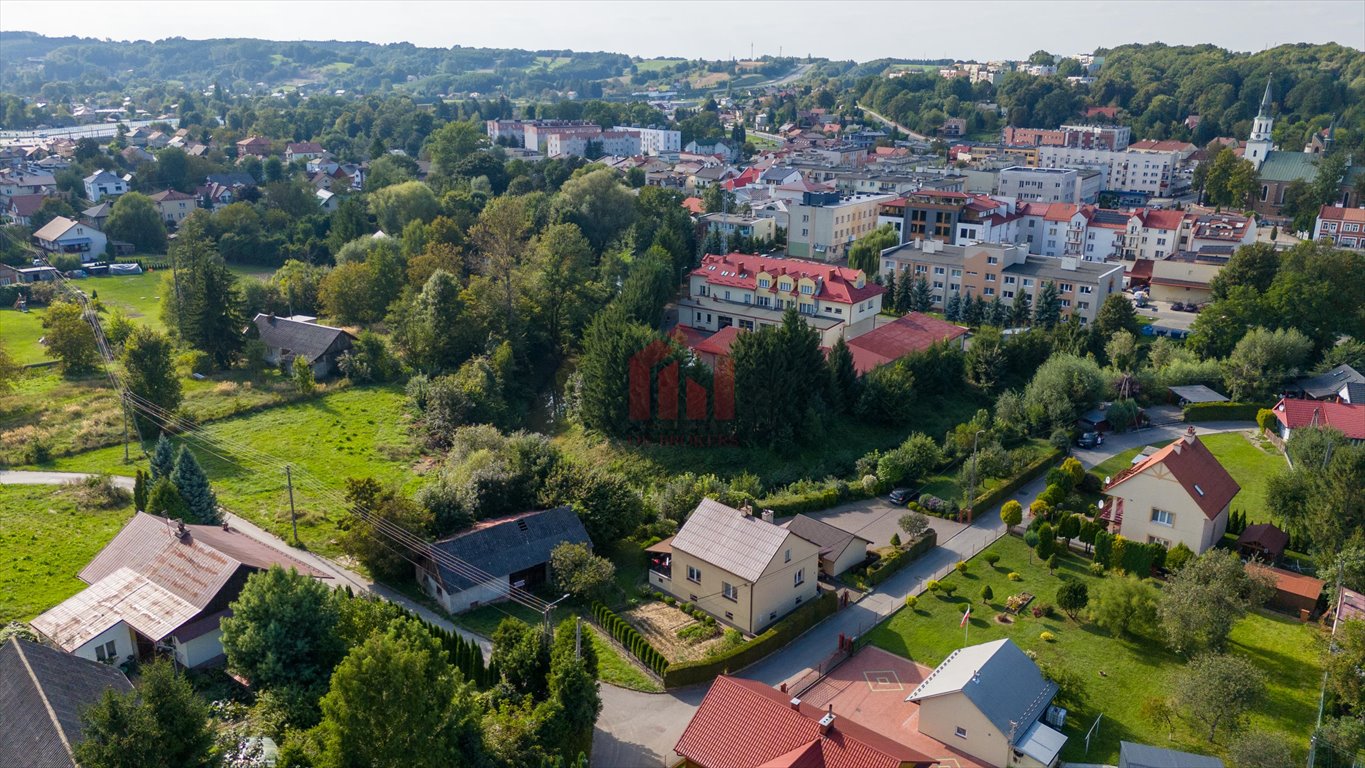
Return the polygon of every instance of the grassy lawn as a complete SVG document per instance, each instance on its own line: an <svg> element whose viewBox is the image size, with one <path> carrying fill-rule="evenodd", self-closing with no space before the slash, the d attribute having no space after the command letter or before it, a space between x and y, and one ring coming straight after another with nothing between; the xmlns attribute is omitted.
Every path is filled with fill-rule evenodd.
<svg viewBox="0 0 1365 768"><path fill-rule="evenodd" d="M81 509L70 491L55 486L0 486L0 625L16 620L28 621L86 587L76 575L117 532L132 514L131 504L116 509L96 510Z"/></svg>
<svg viewBox="0 0 1365 768"><path fill-rule="evenodd" d="M341 492L346 478L371 476L382 482L410 486L417 482L409 467L414 454L406 429L403 392L398 386L384 387L348 387L304 401L206 424L204 428L209 438L229 441L234 447L212 453L198 445L193 445L223 506L287 539L290 535L289 501L283 466L262 465L239 451L241 447L249 447L300 467L332 492ZM330 495L318 493L295 477L294 494L301 540L310 548L328 555L337 555L336 528L345 513ZM63 471L106 472L131 476L135 468L146 468L146 458L138 456L133 464L123 464L121 447L113 446L53 460L41 468Z"/></svg>
<svg viewBox="0 0 1365 768"><path fill-rule="evenodd" d="M683 59L668 58L660 58L634 62L638 72L656 72L661 70L666 67L670 67L687 60Z"/></svg>
<svg viewBox="0 0 1365 768"><path fill-rule="evenodd" d="M1227 432L1200 436L1201 440L1240 485L1241 489L1231 503L1232 509L1246 511L1249 522L1270 522L1270 517L1266 503L1266 485L1269 477L1288 468L1284 458L1272 445L1265 450L1247 438L1243 432ZM1128 468L1140 449L1134 448L1113 457L1092 468L1090 472L1100 478L1113 477ZM1153 443L1162 448L1169 442Z"/></svg>
<svg viewBox="0 0 1365 768"><path fill-rule="evenodd" d="M110 313L117 307L132 321L164 332L165 328L160 318L160 304L162 297L162 272L156 271L137 275L98 277L73 282L92 297L96 297ZM107 321L108 313L103 317Z"/></svg>
<svg viewBox="0 0 1365 768"><path fill-rule="evenodd" d="M972 644L1008 637L1050 668L1064 670L1065 704L1070 707L1063 760L1091 763L1116 762L1120 739L1203 752L1222 750L1227 740L1226 731L1219 731L1223 745L1211 746L1197 729L1179 725L1173 742L1168 742L1164 727L1147 722L1139 713L1143 699L1170 693L1184 661L1156 641L1116 637L1084 621L1077 623L1058 612L1054 618L1033 618L1028 609L1010 625L1000 624L994 618L1010 595L1026 591L1036 595L1033 605L1054 603L1062 573L1094 585L1101 579L1086 571L1087 562L1073 555L1063 560L1057 576L1049 575L1020 539L1008 535L986 550L1002 557L993 569L979 556L972 560L967 574L952 574L944 581L957 584L957 594L950 599L924 594L914 610L903 609L874 630L869 640L879 647L933 667L962 645L962 631L958 626L965 601L975 604L966 640ZM1322 672L1318 659L1320 636L1315 628L1272 613L1255 613L1235 626L1228 651L1250 658L1266 674L1269 685L1266 700L1250 719L1249 729L1279 734L1294 746L1297 760L1306 754L1307 738L1316 714L1317 694ZM1099 714L1104 718L1089 753L1085 754L1084 735ZM983 585L990 585L995 596L987 608L978 596ZM1055 642L1046 642L1039 637L1044 630L1055 634ZM1006 579L1011 570L1023 576L1017 583Z"/></svg>
<svg viewBox="0 0 1365 768"><path fill-rule="evenodd" d="M945 500L965 503L967 490L959 479L960 467L955 467L947 472L931 476L926 479L919 493L932 495ZM1030 462L1042 457L1050 448L1048 441L1040 438L1032 438L1027 445ZM988 477L978 479L976 494L977 498L999 486L1011 478L998 478Z"/></svg>
<svg viewBox="0 0 1365 768"><path fill-rule="evenodd" d="M18 364L25 365L50 361L45 347L37 342L45 334L41 324L42 316L41 311L20 312L8 307L0 308L0 344Z"/></svg>

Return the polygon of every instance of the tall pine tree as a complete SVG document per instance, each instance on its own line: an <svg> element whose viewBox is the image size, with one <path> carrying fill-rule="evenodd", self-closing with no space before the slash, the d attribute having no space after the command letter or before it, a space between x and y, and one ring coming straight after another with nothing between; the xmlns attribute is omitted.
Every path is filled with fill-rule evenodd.
<svg viewBox="0 0 1365 768"><path fill-rule="evenodd" d="M174 468L175 462L175 453L174 446L163 432L159 437L150 460L150 479L153 483L164 478L169 478Z"/></svg>
<svg viewBox="0 0 1365 768"><path fill-rule="evenodd" d="M894 268L893 270L888 270L883 279L879 274L877 277L884 280L885 291L883 297L883 309L895 309L898 290L898 282Z"/></svg>
<svg viewBox="0 0 1365 768"><path fill-rule="evenodd" d="M226 369L245 343L241 331L245 321L240 290L236 284L236 277L230 272L202 224L191 216L181 228L171 250L177 270L174 276L176 301L163 302L163 312L168 322L190 346L207 354L217 367Z"/></svg>
<svg viewBox="0 0 1365 768"><path fill-rule="evenodd" d="M1028 293L1021 291L1017 293L1011 306L1010 326L1018 328L1024 327L1029 325L1032 317L1031 299Z"/></svg>
<svg viewBox="0 0 1365 768"><path fill-rule="evenodd" d="M184 500L190 516L198 523L216 523L220 521L216 498L205 474L188 446L182 446L170 478Z"/></svg>
<svg viewBox="0 0 1365 768"><path fill-rule="evenodd" d="M945 304L944 313L945 319L951 322L955 322L959 320L961 315L962 300L959 294L955 293L950 296Z"/></svg>
<svg viewBox="0 0 1365 768"><path fill-rule="evenodd" d="M1037 303L1034 309L1034 324L1048 330L1055 327L1060 320L1061 312L1061 302L1057 287L1052 281L1044 283L1038 295Z"/></svg>
<svg viewBox="0 0 1365 768"><path fill-rule="evenodd" d="M927 312L931 310L933 305L933 300L929 285L927 278L921 275L915 282L912 295L911 306L911 310L919 312Z"/></svg>
<svg viewBox="0 0 1365 768"><path fill-rule="evenodd" d="M899 283L897 287L895 298L895 308L897 312L904 313L911 311L913 300L912 294L913 290L913 280L908 268L902 270Z"/></svg>
<svg viewBox="0 0 1365 768"><path fill-rule="evenodd" d="M841 413L850 412L857 401L857 392L858 380L852 353L844 339L840 337L832 347L828 357L830 377L831 406Z"/></svg>

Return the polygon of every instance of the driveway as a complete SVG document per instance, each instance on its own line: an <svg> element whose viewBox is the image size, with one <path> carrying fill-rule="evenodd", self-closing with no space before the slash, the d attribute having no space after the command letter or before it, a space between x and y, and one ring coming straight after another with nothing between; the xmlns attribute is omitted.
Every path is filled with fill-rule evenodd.
<svg viewBox="0 0 1365 768"><path fill-rule="evenodd" d="M908 511L905 507L892 504L885 496L843 504L824 511L809 514L808 516L870 540L873 547L889 546L892 535L898 533L904 538L904 533L899 529L898 520ZM928 515L931 527L936 531L940 543L960 533L966 526L956 522Z"/></svg>
<svg viewBox="0 0 1365 768"><path fill-rule="evenodd" d="M641 768L670 765L678 759L673 749L709 687L709 683L663 694L642 693L601 684L603 707L594 731L592 768Z"/></svg>

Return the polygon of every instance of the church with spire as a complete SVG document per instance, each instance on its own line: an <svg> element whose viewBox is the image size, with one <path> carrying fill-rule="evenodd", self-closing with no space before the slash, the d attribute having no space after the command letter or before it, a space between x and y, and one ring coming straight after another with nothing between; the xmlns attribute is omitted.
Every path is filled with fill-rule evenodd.
<svg viewBox="0 0 1365 768"><path fill-rule="evenodd" d="M1245 147L1243 157L1251 162L1258 172L1274 148L1272 137L1273 124L1272 107L1272 77L1267 82L1266 87L1257 116L1255 117L1250 135Z"/></svg>

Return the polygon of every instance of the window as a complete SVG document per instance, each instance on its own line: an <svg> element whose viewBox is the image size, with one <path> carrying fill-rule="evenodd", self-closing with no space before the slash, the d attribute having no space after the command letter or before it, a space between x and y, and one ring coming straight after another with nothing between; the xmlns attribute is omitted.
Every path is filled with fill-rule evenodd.
<svg viewBox="0 0 1365 768"><path fill-rule="evenodd" d="M959 726L955 728L955 736L962 738L967 738L967 732L965 728Z"/></svg>
<svg viewBox="0 0 1365 768"><path fill-rule="evenodd" d="M769 279L763 278L758 281L758 286L765 289L769 287L770 283Z"/></svg>
<svg viewBox="0 0 1365 768"><path fill-rule="evenodd" d="M985 282L997 282L997 275L994 273L988 273L984 276Z"/></svg>
<svg viewBox="0 0 1365 768"><path fill-rule="evenodd" d="M726 599L737 602L738 596L738 592L736 587L727 582L722 582L722 596Z"/></svg>
<svg viewBox="0 0 1365 768"><path fill-rule="evenodd" d="M96 647L97 660L103 662L112 662L116 660L117 656L117 650L116 641L110 641Z"/></svg>
<svg viewBox="0 0 1365 768"><path fill-rule="evenodd" d="M784 562L791 562L791 550L786 548L784 558Z"/></svg>
<svg viewBox="0 0 1365 768"><path fill-rule="evenodd" d="M804 584L804 568L798 568L794 575L794 587L800 586Z"/></svg>
<svg viewBox="0 0 1365 768"><path fill-rule="evenodd" d="M999 261L998 257L988 256L987 259L987 265L996 265Z"/></svg>
<svg viewBox="0 0 1365 768"><path fill-rule="evenodd" d="M940 266L935 266L933 273L935 275L945 275L945 268Z"/></svg>
<svg viewBox="0 0 1365 768"><path fill-rule="evenodd" d="M1154 543L1159 544L1168 549L1172 546L1169 540L1158 537L1153 536L1149 536L1148 539L1149 543Z"/></svg>
<svg viewBox="0 0 1365 768"><path fill-rule="evenodd" d="M985 287L983 290L983 294L986 296L995 296L995 289L991 287Z"/></svg>
<svg viewBox="0 0 1365 768"><path fill-rule="evenodd" d="M723 614L727 620L733 620L734 617L732 612L727 611Z"/></svg>
<svg viewBox="0 0 1365 768"><path fill-rule="evenodd" d="M962 270L958 269L954 269L950 272L952 277L962 277Z"/></svg>
<svg viewBox="0 0 1365 768"><path fill-rule="evenodd" d="M1084 285L1080 287L1079 292L1082 294L1091 294L1093 291L1093 286L1086 286Z"/></svg>
<svg viewBox="0 0 1365 768"><path fill-rule="evenodd" d="M1173 526L1174 515L1171 512L1155 508L1152 509L1151 519L1154 523L1165 526Z"/></svg>
<svg viewBox="0 0 1365 768"><path fill-rule="evenodd" d="M813 294L813 286L807 285L803 285L801 288L801 294L805 295L809 295Z"/></svg>
<svg viewBox="0 0 1365 768"><path fill-rule="evenodd" d="M1008 285L1012 285L1016 284L1016 276L1005 276L1004 283Z"/></svg>
<svg viewBox="0 0 1365 768"><path fill-rule="evenodd" d="M687 568L687 579L695 583L700 583L701 579L701 573L699 569L690 565Z"/></svg>
<svg viewBox="0 0 1365 768"><path fill-rule="evenodd" d="M1024 278L1022 283L1023 287L1032 287L1035 281L1031 278Z"/></svg>
<svg viewBox="0 0 1365 768"><path fill-rule="evenodd" d="M1006 290L1002 292L1002 297L1012 299L1014 296L1014 291Z"/></svg>

